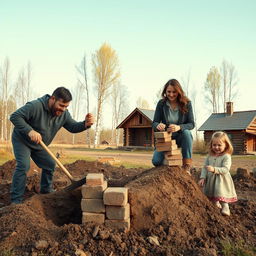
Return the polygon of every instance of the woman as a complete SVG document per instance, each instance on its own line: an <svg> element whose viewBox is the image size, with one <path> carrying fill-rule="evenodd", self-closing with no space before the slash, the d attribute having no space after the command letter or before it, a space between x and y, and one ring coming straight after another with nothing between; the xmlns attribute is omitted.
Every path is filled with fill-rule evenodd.
<svg viewBox="0 0 256 256"><path fill-rule="evenodd" d="M175 79L170 79L165 85L162 92L162 99L157 103L152 126L155 132L164 131L172 132L172 139L176 140L177 146L182 148L183 168L186 171L190 171L191 166L192 162L192 145L193 139L190 131L195 127L193 112L191 102L186 96L179 82ZM153 155L152 162L154 166L158 166L163 165L164 157L164 152L159 152L155 150Z"/></svg>

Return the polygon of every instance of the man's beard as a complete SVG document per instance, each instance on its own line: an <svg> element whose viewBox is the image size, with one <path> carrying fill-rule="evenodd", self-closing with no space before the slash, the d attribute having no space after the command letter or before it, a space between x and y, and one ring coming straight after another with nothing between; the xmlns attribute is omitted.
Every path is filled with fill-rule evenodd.
<svg viewBox="0 0 256 256"><path fill-rule="evenodd" d="M64 112L62 110L56 107L56 103L55 102L51 108L51 112L53 116L59 116Z"/></svg>

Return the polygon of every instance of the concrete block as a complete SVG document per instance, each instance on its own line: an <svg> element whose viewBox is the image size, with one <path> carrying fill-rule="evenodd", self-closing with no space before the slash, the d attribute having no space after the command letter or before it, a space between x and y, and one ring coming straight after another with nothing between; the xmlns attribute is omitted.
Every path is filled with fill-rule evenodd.
<svg viewBox="0 0 256 256"><path fill-rule="evenodd" d="M105 225L106 227L110 227L110 228L119 230L128 231L130 230L130 218L129 218L125 220L113 220L105 219Z"/></svg>
<svg viewBox="0 0 256 256"><path fill-rule="evenodd" d="M125 206L128 202L128 188L122 187L110 187L106 189L103 194L103 200L105 205L121 206Z"/></svg>
<svg viewBox="0 0 256 256"><path fill-rule="evenodd" d="M102 185L95 185L95 186L84 184L81 189L82 193L82 198L87 199L103 199L103 193L107 187L107 181L104 181Z"/></svg>
<svg viewBox="0 0 256 256"><path fill-rule="evenodd" d="M106 208L106 216L108 219L117 220L124 220L130 218L130 204L128 203L124 206L111 206L107 205Z"/></svg>
<svg viewBox="0 0 256 256"><path fill-rule="evenodd" d="M82 199L81 202L81 208L83 212L100 213L105 213L105 206L102 199Z"/></svg>
<svg viewBox="0 0 256 256"><path fill-rule="evenodd" d="M105 220L105 214L99 213L93 213L87 212L83 212L82 217L82 223L91 222L93 222L99 224L103 224Z"/></svg>
<svg viewBox="0 0 256 256"><path fill-rule="evenodd" d="M88 173L86 177L86 184L89 185L94 186L99 185L103 185L104 179L104 175L101 173Z"/></svg>

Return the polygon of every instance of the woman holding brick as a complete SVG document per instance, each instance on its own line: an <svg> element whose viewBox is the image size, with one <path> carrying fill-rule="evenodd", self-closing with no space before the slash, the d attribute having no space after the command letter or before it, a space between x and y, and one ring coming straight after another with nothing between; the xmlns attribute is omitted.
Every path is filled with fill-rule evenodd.
<svg viewBox="0 0 256 256"><path fill-rule="evenodd" d="M193 111L191 102L186 96L179 82L175 79L171 79L165 84L161 95L162 99L158 101L156 108L153 121L152 126L155 132L159 132L166 131L172 133L172 139L176 141L177 145L181 148L182 156L182 166L185 171L189 172L191 167L192 161L192 146L193 140L191 132L195 125ZM153 155L152 162L154 166L158 166L163 165L164 159L164 152L159 152L155 150Z"/></svg>

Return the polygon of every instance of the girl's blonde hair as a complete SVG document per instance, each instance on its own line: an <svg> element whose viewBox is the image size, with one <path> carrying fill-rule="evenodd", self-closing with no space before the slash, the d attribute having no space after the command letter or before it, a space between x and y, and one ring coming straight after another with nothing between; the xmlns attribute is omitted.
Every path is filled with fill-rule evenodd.
<svg viewBox="0 0 256 256"><path fill-rule="evenodd" d="M214 151L212 149L212 143L214 139L219 139L223 142L224 142L226 146L224 151L223 154L230 154L230 156L233 152L233 147L231 142L228 136L225 132L219 131L218 131L214 133L213 134L210 141L209 146L209 154L212 155L214 154Z"/></svg>

